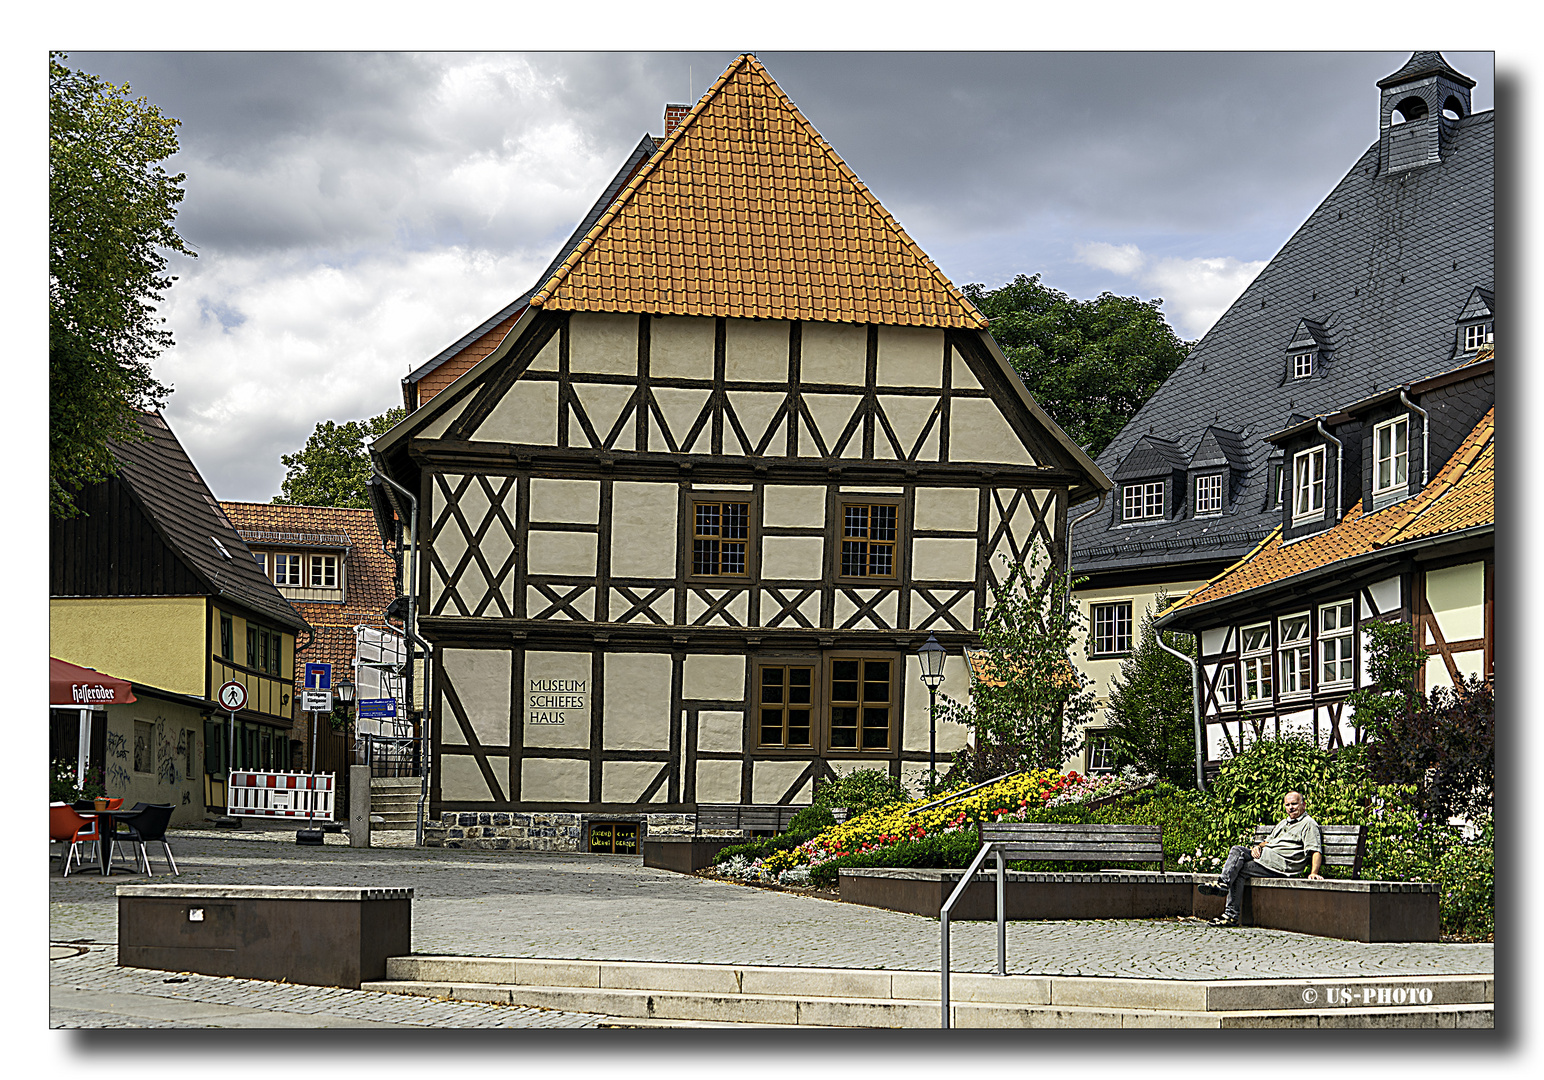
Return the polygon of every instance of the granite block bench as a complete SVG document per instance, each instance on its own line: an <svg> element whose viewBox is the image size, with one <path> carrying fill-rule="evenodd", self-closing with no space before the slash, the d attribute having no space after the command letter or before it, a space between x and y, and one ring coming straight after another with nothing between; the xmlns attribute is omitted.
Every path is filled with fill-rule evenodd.
<svg viewBox="0 0 1544 1080"><path fill-rule="evenodd" d="M118 965L356 989L364 982L385 979L386 957L411 954L412 888L387 888L168 884L118 886Z"/></svg>

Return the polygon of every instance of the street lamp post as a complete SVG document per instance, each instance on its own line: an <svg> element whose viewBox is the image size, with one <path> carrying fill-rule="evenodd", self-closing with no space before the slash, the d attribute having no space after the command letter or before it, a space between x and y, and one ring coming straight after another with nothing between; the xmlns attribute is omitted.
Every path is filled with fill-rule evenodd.
<svg viewBox="0 0 1544 1080"><path fill-rule="evenodd" d="M946 652L931 632L928 638L918 651L921 668L921 679L929 691L929 795L936 789L936 692L944 677L943 671Z"/></svg>

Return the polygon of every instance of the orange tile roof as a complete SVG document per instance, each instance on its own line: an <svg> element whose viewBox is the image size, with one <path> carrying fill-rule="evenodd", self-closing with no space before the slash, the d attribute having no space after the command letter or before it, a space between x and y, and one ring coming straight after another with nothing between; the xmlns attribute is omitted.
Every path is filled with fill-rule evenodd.
<svg viewBox="0 0 1544 1080"><path fill-rule="evenodd" d="M532 306L571 311L628 311L675 315L816 320L985 329L987 321L917 245L804 117L754 56L736 58L530 302Z"/></svg>
<svg viewBox="0 0 1544 1080"><path fill-rule="evenodd" d="M346 536L351 549L345 571L346 599L344 603L290 601L316 632L303 653L297 652L297 672L304 661L323 661L346 665L354 657L354 625L388 628L383 612L396 597L395 562L384 549L371 510L363 509L246 502L223 502L219 504L238 531L263 530L280 533ZM286 547L282 539L250 538L248 544L262 549Z"/></svg>
<svg viewBox="0 0 1544 1080"><path fill-rule="evenodd" d="M1363 514L1363 502L1358 502L1339 524L1324 532L1284 545L1279 527L1255 549L1202 587L1171 604L1163 614L1192 608L1318 569L1335 562L1418 539L1494 524L1494 411L1493 407L1469 434L1452 457L1417 496L1369 514Z"/></svg>

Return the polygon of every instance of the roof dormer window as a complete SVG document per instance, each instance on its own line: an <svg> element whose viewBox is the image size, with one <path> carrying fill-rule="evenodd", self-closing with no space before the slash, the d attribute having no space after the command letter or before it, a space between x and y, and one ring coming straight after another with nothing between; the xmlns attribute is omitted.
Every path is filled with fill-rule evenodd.
<svg viewBox="0 0 1544 1080"><path fill-rule="evenodd" d="M1472 354L1485 346L1493 344L1494 310L1494 296L1491 291L1478 286L1473 289L1466 303L1455 321L1458 328L1458 339L1462 352Z"/></svg>
<svg viewBox="0 0 1544 1080"><path fill-rule="evenodd" d="M1164 518L1164 499L1165 485L1163 481L1141 483L1131 483L1123 486L1122 510L1122 522L1158 520Z"/></svg>
<svg viewBox="0 0 1544 1080"><path fill-rule="evenodd" d="M1493 323L1488 322L1467 325L1463 328L1464 336L1464 352L1474 352L1484 345L1493 344Z"/></svg>
<svg viewBox="0 0 1544 1080"><path fill-rule="evenodd" d="M1314 374L1316 352L1310 350L1292 354L1290 358L1292 379L1302 379L1310 377Z"/></svg>
<svg viewBox="0 0 1544 1080"><path fill-rule="evenodd" d="M1298 522L1323 518L1325 504L1326 448L1322 445L1296 454L1293 463L1293 521Z"/></svg>
<svg viewBox="0 0 1544 1080"><path fill-rule="evenodd" d="M1213 515L1221 514L1223 507L1223 478L1221 474L1210 474L1195 477L1195 507L1194 512L1196 516Z"/></svg>

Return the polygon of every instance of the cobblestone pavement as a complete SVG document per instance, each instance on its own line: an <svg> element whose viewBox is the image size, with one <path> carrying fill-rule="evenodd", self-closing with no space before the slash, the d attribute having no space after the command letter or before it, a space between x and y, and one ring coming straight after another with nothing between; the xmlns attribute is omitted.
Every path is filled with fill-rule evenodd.
<svg viewBox="0 0 1544 1080"><path fill-rule="evenodd" d="M49 1027L58 1028L304 1027L311 1028L393 1027L398 1028L592 1028L608 1019L592 1015L528 1007L442 1001L384 993L118 967L114 946L88 946L84 952L68 949L51 949Z"/></svg>
<svg viewBox="0 0 1544 1080"><path fill-rule="evenodd" d="M563 958L937 970L940 928L933 919L644 868L640 858L581 854L479 853L443 849L349 848L345 842L305 848L293 844L293 832L174 832L172 842L184 883L403 886L414 888L413 949L417 953ZM1349 976L1395 974L1489 974L1494 970L1492 944L1362 944L1254 928L1219 930L1189 919L1027 922L1008 924L1009 971L1023 973L1192 979ZM115 886L145 879L136 873L104 879L92 872L59 880L56 869L51 878L51 940L116 941ZM951 947L956 971L991 971L995 964L995 927L990 923L955 922Z"/></svg>

